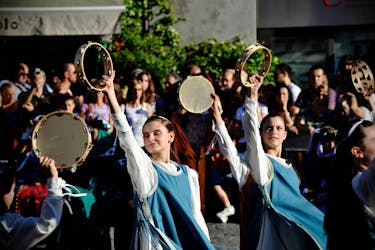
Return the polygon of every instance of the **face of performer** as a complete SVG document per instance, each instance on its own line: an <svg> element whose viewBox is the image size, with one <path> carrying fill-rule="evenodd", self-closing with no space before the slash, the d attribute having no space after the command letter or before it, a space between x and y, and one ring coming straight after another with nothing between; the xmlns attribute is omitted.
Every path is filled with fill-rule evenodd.
<svg viewBox="0 0 375 250"><path fill-rule="evenodd" d="M357 157L361 164L365 166L369 166L371 162L375 159L375 126L371 126L369 127L364 127L363 130L364 137L362 140L362 145L358 148L361 149L356 152L357 153L351 152Z"/></svg>
<svg viewBox="0 0 375 250"><path fill-rule="evenodd" d="M286 138L287 134L285 127L285 124L282 118L278 116L274 116L274 117L263 118L267 120L265 120L261 130L261 135L264 145L267 149L276 149L281 146L283 142Z"/></svg>
<svg viewBox="0 0 375 250"><path fill-rule="evenodd" d="M144 144L147 151L152 155L165 153L170 154L171 144L174 140L175 132L167 128L166 123L170 124L170 122L166 120L165 121L160 119L156 119L146 122L143 128L143 132Z"/></svg>

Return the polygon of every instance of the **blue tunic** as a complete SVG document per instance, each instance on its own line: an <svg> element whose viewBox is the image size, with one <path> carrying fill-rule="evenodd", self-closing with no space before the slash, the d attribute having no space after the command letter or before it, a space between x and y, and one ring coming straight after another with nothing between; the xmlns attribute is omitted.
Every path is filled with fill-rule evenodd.
<svg viewBox="0 0 375 250"><path fill-rule="evenodd" d="M274 159L270 157L269 158L273 166L273 173L269 182L262 191L263 196L269 208L278 215L278 219L292 226L296 224L300 228L311 237L312 240L318 245L320 249L326 249L327 238L323 228L324 214L300 194L298 178L293 167L285 167Z"/></svg>
<svg viewBox="0 0 375 250"><path fill-rule="evenodd" d="M192 212L192 207L191 192L189 184L187 167L180 164L178 166L183 172L179 175L175 176L167 173L159 168L157 164L153 164L158 174L158 185L154 193L147 198L155 226L168 236L173 243L182 249L214 249L214 247L204 233L194 218Z"/></svg>

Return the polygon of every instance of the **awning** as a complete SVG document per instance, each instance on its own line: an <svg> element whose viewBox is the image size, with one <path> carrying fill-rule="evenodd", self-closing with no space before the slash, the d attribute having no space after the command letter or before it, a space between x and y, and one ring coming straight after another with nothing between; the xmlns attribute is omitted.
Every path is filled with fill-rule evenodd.
<svg viewBox="0 0 375 250"><path fill-rule="evenodd" d="M96 0L82 0L78 1L74 0L45 1L41 0L2 0L0 3L0 36L30 36L34 35L49 36L72 35L105 35L118 33L120 29L120 15L124 10L123 0L108 0L104 1Z"/></svg>

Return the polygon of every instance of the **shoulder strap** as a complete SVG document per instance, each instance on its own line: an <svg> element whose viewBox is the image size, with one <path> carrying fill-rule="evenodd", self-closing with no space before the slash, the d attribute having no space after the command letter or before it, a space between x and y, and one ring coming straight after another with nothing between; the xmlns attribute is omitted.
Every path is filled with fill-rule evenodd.
<svg viewBox="0 0 375 250"><path fill-rule="evenodd" d="M176 248L172 243L170 239L159 229L154 225L154 222L152 216L151 211L146 198L141 198L136 195L136 199L138 200L138 208L139 208L138 212L141 213L140 216L142 218L138 218L138 220L146 220L146 223L142 223L141 226L146 226L147 224L150 225L149 230L151 245L152 249L159 249L176 250Z"/></svg>

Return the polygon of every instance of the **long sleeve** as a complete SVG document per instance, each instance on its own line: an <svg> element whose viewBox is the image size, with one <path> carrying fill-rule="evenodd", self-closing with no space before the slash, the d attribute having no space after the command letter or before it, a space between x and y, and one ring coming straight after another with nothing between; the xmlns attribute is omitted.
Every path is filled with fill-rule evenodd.
<svg viewBox="0 0 375 250"><path fill-rule="evenodd" d="M269 180L271 172L269 161L263 148L259 130L259 125L257 113L257 102L252 101L246 96L245 103L245 113L242 122L247 143L246 156L247 166L249 166L251 174L253 179L257 184L262 186L266 184Z"/></svg>
<svg viewBox="0 0 375 250"><path fill-rule="evenodd" d="M125 151L125 155L127 159L128 164L127 168L133 185L134 191L141 197L147 197L153 192L156 187L157 183L157 174L155 170L152 165L152 162L150 158L138 144L127 121L125 114L121 113L114 113L113 118L114 124L120 144L121 148Z"/></svg>
<svg viewBox="0 0 375 250"><path fill-rule="evenodd" d="M3 246L7 249L29 249L52 233L60 223L63 206L62 189L64 182L61 178L50 178L47 180L48 188L48 192L47 197L44 199L41 211L40 217L23 217L22 215L11 213L6 213L0 217L0 246Z"/></svg>
<svg viewBox="0 0 375 250"><path fill-rule="evenodd" d="M210 239L207 225L201 211L200 189L199 183L198 174L194 169L188 168L188 172L189 182L191 190L192 202L192 210L193 216L201 228L208 238L209 239Z"/></svg>
<svg viewBox="0 0 375 250"><path fill-rule="evenodd" d="M219 147L221 152L226 158L229 163L231 171L240 188L245 184L249 175L250 171L244 162L241 162L238 152L234 144L231 139L227 130L224 122L216 125L215 131L219 137L218 142Z"/></svg>

